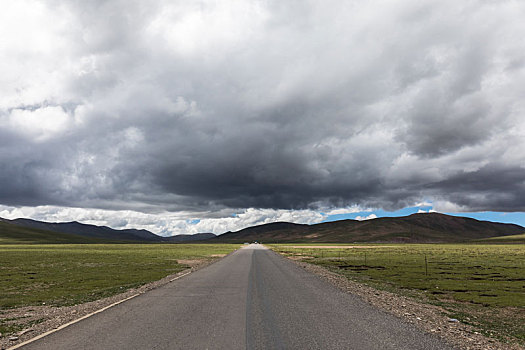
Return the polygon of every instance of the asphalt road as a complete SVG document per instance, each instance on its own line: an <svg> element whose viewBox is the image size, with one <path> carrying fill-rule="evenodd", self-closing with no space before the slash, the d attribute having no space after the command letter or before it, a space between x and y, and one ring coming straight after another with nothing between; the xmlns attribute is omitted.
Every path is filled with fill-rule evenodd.
<svg viewBox="0 0 525 350"><path fill-rule="evenodd" d="M22 347L22 349L194 349L372 349L452 349L437 338L423 333L412 326L370 306L354 296L344 293L282 257L258 245L250 245L207 267L166 285L125 302Z"/></svg>

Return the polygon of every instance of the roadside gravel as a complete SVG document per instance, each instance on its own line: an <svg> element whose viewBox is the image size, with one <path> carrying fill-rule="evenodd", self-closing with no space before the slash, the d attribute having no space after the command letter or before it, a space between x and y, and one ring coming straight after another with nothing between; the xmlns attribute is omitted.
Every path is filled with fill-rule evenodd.
<svg viewBox="0 0 525 350"><path fill-rule="evenodd" d="M518 345L514 345L504 344L496 340L484 336L475 331L471 326L449 319L445 314L446 311L440 307L432 305L420 303L412 299L376 289L350 280L345 277L332 272L320 266L307 263L294 259L288 258L308 271L313 273L328 281L345 292L360 296L364 300L370 304L381 309L417 326L425 332L435 334L441 337L454 346L460 349L471 350L523 350L525 347Z"/></svg>

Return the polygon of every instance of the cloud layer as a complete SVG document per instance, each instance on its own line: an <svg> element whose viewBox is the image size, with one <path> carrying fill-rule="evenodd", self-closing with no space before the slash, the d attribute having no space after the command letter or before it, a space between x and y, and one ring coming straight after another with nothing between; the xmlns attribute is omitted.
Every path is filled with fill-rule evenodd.
<svg viewBox="0 0 525 350"><path fill-rule="evenodd" d="M0 18L0 203L10 206L54 206L136 211L148 214L191 212L193 216L226 218L234 210L294 210L353 206L396 209L426 200L445 203L459 210L525 211L525 42L520 34L525 32L525 5L518 1L417 2L259 1L144 2L140 1L20 1L1 5Z"/></svg>
<svg viewBox="0 0 525 350"><path fill-rule="evenodd" d="M257 209L249 208L236 213L228 213L224 211L208 217L198 214L201 219L196 219L193 213L185 212L150 214L127 210L109 210L61 207L51 206L23 207L12 207L0 205L0 217L8 219L14 219L22 217L27 217L37 220L51 222L61 222L78 221L84 223L111 227L117 229L145 229L163 236L169 236L179 234L191 234L209 232L220 234L229 231L236 231L247 227L281 221L305 224L314 224L326 219L327 215L311 210L293 210Z"/></svg>

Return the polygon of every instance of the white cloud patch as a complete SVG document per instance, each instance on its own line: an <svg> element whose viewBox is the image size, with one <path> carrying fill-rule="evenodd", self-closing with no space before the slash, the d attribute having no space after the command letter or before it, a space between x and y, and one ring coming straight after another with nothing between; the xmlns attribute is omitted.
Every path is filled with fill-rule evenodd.
<svg viewBox="0 0 525 350"><path fill-rule="evenodd" d="M357 216L356 215L355 220L362 221L366 220L375 219L377 218L377 215L375 214L371 214L367 216Z"/></svg>
<svg viewBox="0 0 525 350"><path fill-rule="evenodd" d="M59 106L48 106L33 110L25 109L13 109L9 115L7 123L8 123L13 132L20 133L25 136L32 138L37 142L41 142L49 139L67 130L70 125L71 117Z"/></svg>
<svg viewBox="0 0 525 350"><path fill-rule="evenodd" d="M439 212L452 212L454 213L469 212L468 208L465 207L445 200L438 200L433 202L433 210Z"/></svg>

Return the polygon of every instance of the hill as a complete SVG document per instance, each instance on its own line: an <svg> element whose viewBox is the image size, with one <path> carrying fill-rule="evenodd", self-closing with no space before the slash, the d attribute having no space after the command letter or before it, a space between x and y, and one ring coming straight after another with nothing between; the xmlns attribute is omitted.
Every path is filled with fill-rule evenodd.
<svg viewBox="0 0 525 350"><path fill-rule="evenodd" d="M184 242L190 242L201 241L214 238L216 237L216 235L212 233L199 233L195 234L184 234L176 235L168 237L163 237L164 241L173 243Z"/></svg>
<svg viewBox="0 0 525 350"><path fill-rule="evenodd" d="M0 219L0 244L57 244L76 243L115 243L115 241L97 238L92 238L58 232L55 232L41 229L22 226Z"/></svg>
<svg viewBox="0 0 525 350"><path fill-rule="evenodd" d="M51 223L27 219L15 219L10 221L13 224L25 227L69 234L92 238L98 238L114 240L139 241L154 242L159 242L163 241L163 237L157 235L145 230L137 230L133 229L117 230L104 226L99 226L88 224L83 224L75 221L62 223Z"/></svg>
<svg viewBox="0 0 525 350"><path fill-rule="evenodd" d="M525 233L525 228L518 225L481 221L469 218L452 216L436 213L427 213L423 214L414 214L404 217L387 217L368 220L364 221L346 220L309 225L302 225L286 223L275 223L256 226L218 236L218 241L239 243L244 242L259 241L268 243L273 242L315 242L338 243L366 242L411 243L445 243L462 242L500 236L504 236Z"/></svg>
<svg viewBox="0 0 525 350"><path fill-rule="evenodd" d="M0 243L13 243L17 242L38 243L123 243L127 242L132 243L155 242L160 243L165 242L169 243L186 242L191 242L209 239L216 236L211 233L203 233L192 235L177 235L169 237L160 236L146 230L129 229L117 230L104 226L99 226L87 224L83 224L78 222L52 223L28 219L19 219L9 220L0 218Z"/></svg>
<svg viewBox="0 0 525 350"><path fill-rule="evenodd" d="M249 227L235 232L228 232L216 237L213 233L201 233L193 235L179 235L168 237L163 237L146 230L127 229L117 230L104 226L89 225L76 222L60 223L50 223L27 219L4 220L0 218L0 243L26 242L31 243L102 243L107 242L164 243L193 242L238 243L258 241L268 243L300 242L351 243L357 242L398 243L430 243L479 242L496 243L502 240L509 243L522 241L520 236L513 240L510 236L524 234L525 228L520 225L497 223L435 213L426 213L400 217L386 217L363 221L345 220L309 225L278 222Z"/></svg>

